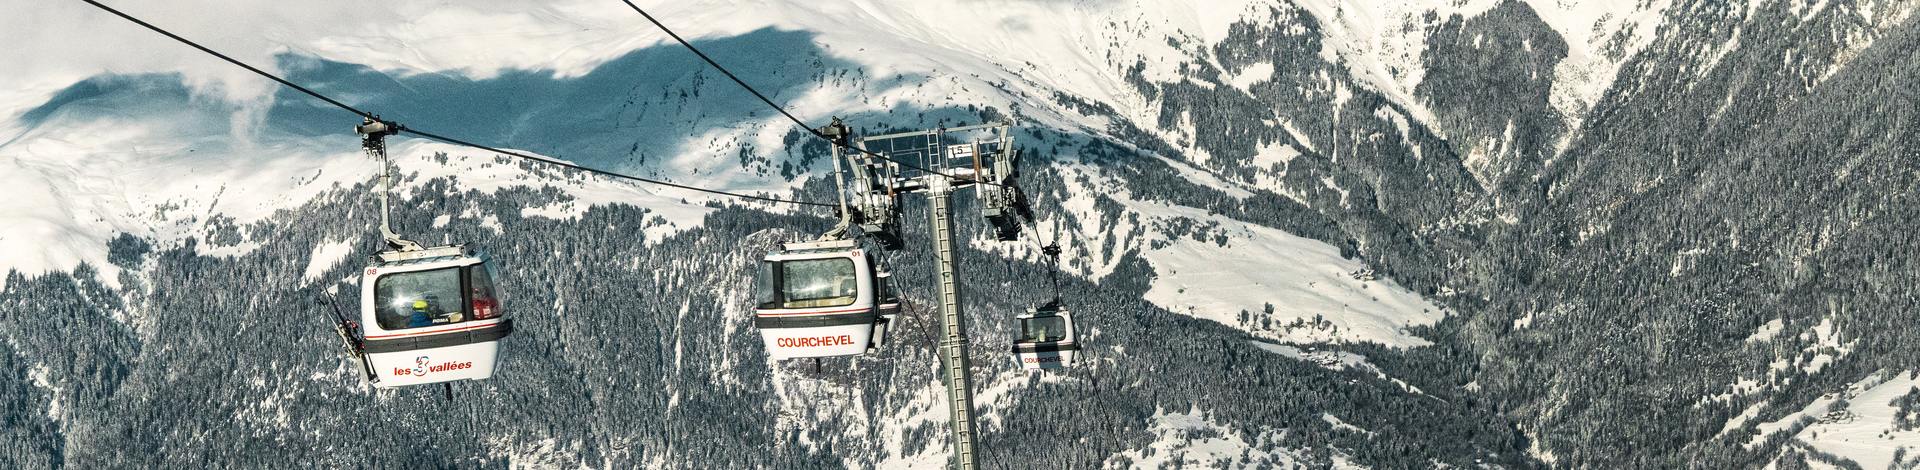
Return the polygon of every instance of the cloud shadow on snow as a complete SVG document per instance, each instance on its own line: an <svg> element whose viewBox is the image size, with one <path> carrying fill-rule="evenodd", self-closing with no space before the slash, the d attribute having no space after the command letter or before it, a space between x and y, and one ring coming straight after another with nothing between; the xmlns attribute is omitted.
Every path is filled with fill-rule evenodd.
<svg viewBox="0 0 1920 470"><path fill-rule="evenodd" d="M498 147L524 149L590 164L630 168L659 162L683 151L702 150L709 144L688 140L713 129L742 127L776 118L776 113L679 45L665 43L628 52L578 77L557 78L548 70L506 70L491 78L474 79L450 73L390 74L359 65L289 54L277 57L286 78L359 108L420 129ZM857 77L857 65L825 55L808 32L766 28L737 36L697 41L696 46L778 103L789 103L839 72ZM214 118L205 102L197 102L178 74L100 75L70 86L18 118L28 128L67 119L131 118L180 119L182 106L196 113L192 119ZM264 120L267 132L309 137L337 136L346 151L356 140L350 130L358 118L282 86ZM225 118L204 124L214 133L226 130ZM801 116L824 121L825 116Z"/></svg>

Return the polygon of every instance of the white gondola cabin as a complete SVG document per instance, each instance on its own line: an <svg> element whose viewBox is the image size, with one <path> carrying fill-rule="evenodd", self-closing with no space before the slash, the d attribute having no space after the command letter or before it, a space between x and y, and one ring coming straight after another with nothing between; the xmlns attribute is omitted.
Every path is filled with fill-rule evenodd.
<svg viewBox="0 0 1920 470"><path fill-rule="evenodd" d="M832 357L864 354L884 342L885 331L899 304L885 286L886 275L878 275L871 262L851 239L787 244L763 258L756 281L755 327L760 331L772 359Z"/></svg>
<svg viewBox="0 0 1920 470"><path fill-rule="evenodd" d="M1019 335L1013 343L1012 351L1022 367L1029 370L1068 368L1073 366L1080 347L1071 312L1055 302L1040 307L1028 309L1027 313L1017 316L1019 324Z"/></svg>
<svg viewBox="0 0 1920 470"><path fill-rule="evenodd" d="M420 249L385 251L376 255L362 278L362 322L365 359L374 376L373 385L383 388L490 378L494 373L499 340L512 332L512 322L504 317L486 255L456 245Z"/></svg>

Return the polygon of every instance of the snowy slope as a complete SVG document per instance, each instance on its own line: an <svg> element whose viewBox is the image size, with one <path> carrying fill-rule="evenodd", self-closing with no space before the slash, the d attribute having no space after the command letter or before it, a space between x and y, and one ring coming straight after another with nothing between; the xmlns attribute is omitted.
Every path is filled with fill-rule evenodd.
<svg viewBox="0 0 1920 470"><path fill-rule="evenodd" d="M1105 463L1108 468L1183 468L1187 466L1227 469L1256 468L1290 468L1301 466L1305 449L1277 449L1262 451L1256 443L1284 440L1285 430L1245 430L1219 424L1201 411L1173 412L1158 410L1153 417L1150 430L1158 438L1144 448L1116 454ZM1341 469L1365 468L1349 463L1335 451L1332 468Z"/></svg>
<svg viewBox="0 0 1920 470"><path fill-rule="evenodd" d="M1200 209L1151 201L1140 201L1120 184L1084 164L1057 166L1068 181L1076 181L1098 190L1068 194L1060 203L1065 215L1035 221L1044 242L1059 242L1069 256L1062 261L1068 271L1094 280L1110 277L1129 254L1136 254L1153 267L1156 277L1144 298L1171 311L1241 328L1258 337L1297 343L1342 342L1373 342L1400 348L1429 344L1403 328L1431 324L1445 317L1440 307L1388 279L1373 277L1361 261L1343 258L1337 247L1274 229L1219 216ZM1099 201L1104 198L1118 203L1119 213L1102 210ZM991 250L1008 248L977 240L975 247ZM1010 254L1037 260L1032 252Z"/></svg>
<svg viewBox="0 0 1920 470"><path fill-rule="evenodd" d="M242 225L301 205L326 191L376 180L379 165L362 154L353 138L317 139L271 138L263 142L235 141L224 135L210 135L190 123L176 124L114 120L63 119L38 127L0 148L0 163L16 170L0 173L0 183L17 191L19 203L0 206L0 266L30 274L65 269L83 262L108 271L107 283L117 282L106 252L107 241L121 232L167 245L193 238L212 248L204 253L230 256L247 252L253 244L207 244L214 225ZM566 176L550 170L531 174L516 162L445 144L395 140L391 151L403 181L396 184L396 194L404 198L411 185L438 177L456 176L461 188L489 192L515 186L558 187L578 199L572 207L532 211L528 214L562 219L597 204L645 204L671 223L661 230L696 226L708 208L680 202L690 191L667 192L597 177ZM439 241L423 226L409 230L421 241ZM316 249L316 259L342 256L344 251ZM341 223L370 226L377 220L371 210L364 219ZM449 158L443 163L434 156L445 153Z"/></svg>
<svg viewBox="0 0 1920 470"><path fill-rule="evenodd" d="M1364 280L1355 274L1367 270L1361 261L1341 258L1336 247L1273 229L1188 212L1188 220L1218 223L1226 244L1187 238L1169 241L1166 247L1149 249L1143 255L1162 277L1145 296L1148 300L1170 310L1233 325L1247 326L1260 336L1305 343L1367 341L1396 346L1421 346L1429 342L1403 332L1402 327L1431 324L1442 318L1441 308L1388 280ZM1272 321L1274 326L1252 329L1251 321L1238 319L1242 312ZM1282 326L1324 317L1330 324L1294 327ZM1163 212L1180 213L1162 205Z"/></svg>
<svg viewBox="0 0 1920 470"><path fill-rule="evenodd" d="M93 122L70 122L39 128L0 148L0 185L10 188L11 202L0 208L0 266L29 273L70 269L81 261L112 270L106 259L106 242L118 232L168 241L202 237L209 218L218 217L251 220L297 205L339 183L349 184L370 174L372 165L359 165L366 171L356 174L354 160L305 146L282 143L235 143L224 136L195 132L194 124L138 123L107 119ZM199 134L198 138L181 139L181 134Z"/></svg>
<svg viewBox="0 0 1920 470"><path fill-rule="evenodd" d="M1452 16L1471 18L1499 4L1500 0L1447 1L1429 0L1401 0L1381 2L1341 2L1318 0L1299 3L1328 26L1335 51L1356 75L1415 111L1421 121L1433 123L1431 113L1410 95L1424 77L1421 55L1425 50L1426 32L1437 22ZM1554 105L1569 119L1580 120L1612 82L1620 64L1649 43L1669 2L1581 2L1558 0L1526 0L1527 4L1569 44L1569 57L1555 68Z"/></svg>
<svg viewBox="0 0 1920 470"><path fill-rule="evenodd" d="M1920 451L1920 429L1900 429L1895 421L1897 409L1890 402L1920 386L1920 374L1909 371L1882 376L1877 375L1854 385L1848 391L1848 404L1844 407L1829 407L1827 412L1817 417L1810 426L1795 434L1794 438L1814 449L1854 461L1864 468L1890 468L1896 453L1903 449L1910 455Z"/></svg>
<svg viewBox="0 0 1920 470"><path fill-rule="evenodd" d="M1908 371L1874 374L1850 385L1845 389L1817 397L1802 409L1773 421L1756 425L1758 433L1744 444L1749 450L1782 433L1790 433L1790 441L1800 446L1854 462L1863 468L1895 468L1895 458L1900 454L1910 455L1920 447L1920 429L1903 428L1896 422L1898 411L1893 401L1920 386L1920 374ZM1750 415L1744 414L1735 420L1742 421Z"/></svg>

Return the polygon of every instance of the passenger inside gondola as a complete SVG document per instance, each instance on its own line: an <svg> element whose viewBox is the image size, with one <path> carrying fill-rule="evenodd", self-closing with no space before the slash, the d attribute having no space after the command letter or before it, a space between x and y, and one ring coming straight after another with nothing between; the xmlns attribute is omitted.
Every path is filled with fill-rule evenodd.
<svg viewBox="0 0 1920 470"><path fill-rule="evenodd" d="M1029 342L1058 342L1066 339L1066 319L1056 316L1042 316L1023 320L1023 336L1020 341Z"/></svg>
<svg viewBox="0 0 1920 470"><path fill-rule="evenodd" d="M428 311L430 304L425 300L415 300L412 304L413 311L409 318L407 326L413 328L431 326L436 320L435 316Z"/></svg>

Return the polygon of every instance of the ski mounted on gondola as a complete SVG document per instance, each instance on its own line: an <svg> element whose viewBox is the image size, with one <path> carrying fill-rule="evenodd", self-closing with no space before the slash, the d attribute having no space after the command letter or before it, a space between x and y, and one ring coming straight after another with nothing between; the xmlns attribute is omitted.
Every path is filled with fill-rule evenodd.
<svg viewBox="0 0 1920 470"><path fill-rule="evenodd" d="M366 362L364 343L364 339L361 335L361 327L357 322L349 318L338 306L336 297L330 293L325 293L318 302L328 306L333 320L334 331L342 342L343 352L359 365L363 375L363 379L370 383L376 382L378 378L371 366Z"/></svg>

